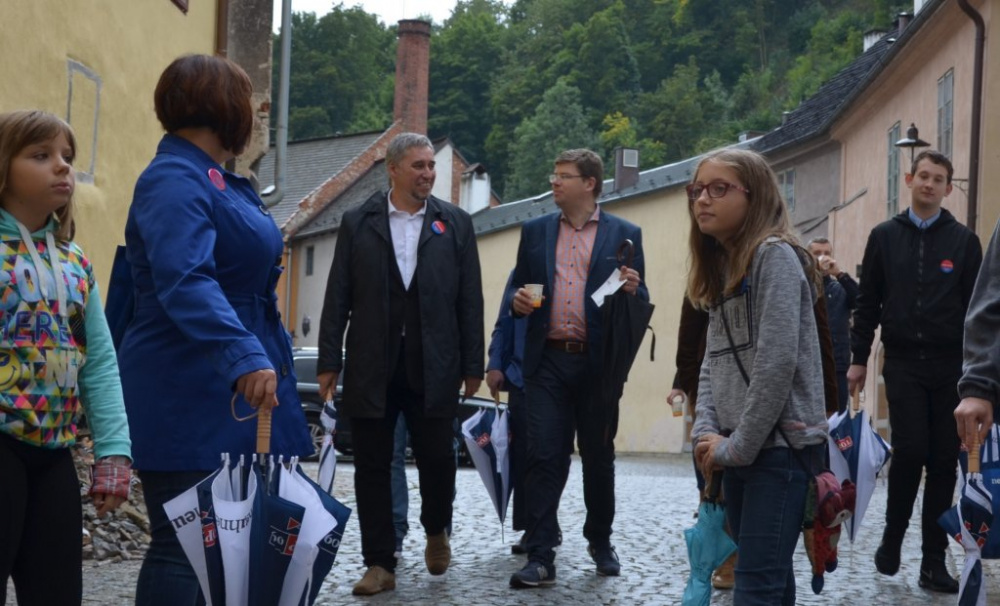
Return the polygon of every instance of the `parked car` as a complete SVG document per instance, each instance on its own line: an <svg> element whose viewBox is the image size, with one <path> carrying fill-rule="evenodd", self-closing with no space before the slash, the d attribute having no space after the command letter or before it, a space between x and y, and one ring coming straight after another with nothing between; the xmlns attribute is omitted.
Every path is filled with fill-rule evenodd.
<svg viewBox="0 0 1000 606"><path fill-rule="evenodd" d="M312 347L293 348L294 367L297 379L297 386L303 409L315 447L315 454L305 460L317 460L323 437L323 428L319 419L325 401L320 393L317 376L318 348ZM471 466L472 462L460 430L461 424L481 409L494 407L494 401L474 395L464 400L460 400L455 425L459 465ZM338 419L334 443L337 451L346 455L352 454L353 450L349 419L341 415ZM334 401L339 411L342 397L344 372L338 378ZM501 403L501 409L505 409L505 405ZM455 395L460 398L460 394Z"/></svg>

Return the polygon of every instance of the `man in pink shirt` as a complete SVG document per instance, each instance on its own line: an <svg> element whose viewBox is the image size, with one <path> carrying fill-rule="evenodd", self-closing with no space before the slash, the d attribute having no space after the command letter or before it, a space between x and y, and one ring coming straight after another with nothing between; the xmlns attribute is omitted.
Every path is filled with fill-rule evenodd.
<svg viewBox="0 0 1000 606"><path fill-rule="evenodd" d="M601 210L597 203L603 185L603 163L598 155L586 149L563 151L556 159L551 181L554 201L562 211L524 223L512 283L517 289L511 304L511 314L528 319L523 365L527 421L526 507L530 522L527 532L528 563L511 577L510 584L516 588L547 586L555 584L554 548L559 541L558 505L569 470L569 458L576 433L583 465L584 489L587 517L583 530L599 576L619 576L620 563L610 540L615 510L614 479L614 435L617 429L617 415L609 423L606 410L617 403L601 401L597 380L601 375L602 311L591 295L618 270L624 292L649 300L649 294L642 280L644 261L639 227ZM635 245L633 268L620 267L615 253L627 238ZM542 284L543 300L536 308L526 284Z"/></svg>

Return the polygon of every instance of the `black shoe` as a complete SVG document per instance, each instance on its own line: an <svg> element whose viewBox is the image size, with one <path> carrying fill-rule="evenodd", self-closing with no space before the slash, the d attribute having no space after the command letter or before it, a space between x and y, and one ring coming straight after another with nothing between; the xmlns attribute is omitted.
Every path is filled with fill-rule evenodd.
<svg viewBox="0 0 1000 606"><path fill-rule="evenodd" d="M883 539L875 554L874 559L875 565L878 572L884 575L893 576L898 572L900 566L901 546L893 546Z"/></svg>
<svg viewBox="0 0 1000 606"><path fill-rule="evenodd" d="M921 566L919 580L919 587L936 592L954 594L958 593L959 589L959 582L950 575L943 561L937 560L924 560Z"/></svg>
<svg viewBox="0 0 1000 606"><path fill-rule="evenodd" d="M613 546L609 545L601 546L588 545L588 552L591 557L597 566L597 574L600 576L619 576L621 568L618 557Z"/></svg>
<svg viewBox="0 0 1000 606"><path fill-rule="evenodd" d="M527 553L526 540L526 533L521 536L521 537L518 543L511 546L511 554L516 555L523 555Z"/></svg>
<svg viewBox="0 0 1000 606"><path fill-rule="evenodd" d="M523 568L512 575L510 579L510 587L515 588L525 588L546 587L554 585L556 580L556 574L554 565L546 565L539 562L530 561Z"/></svg>

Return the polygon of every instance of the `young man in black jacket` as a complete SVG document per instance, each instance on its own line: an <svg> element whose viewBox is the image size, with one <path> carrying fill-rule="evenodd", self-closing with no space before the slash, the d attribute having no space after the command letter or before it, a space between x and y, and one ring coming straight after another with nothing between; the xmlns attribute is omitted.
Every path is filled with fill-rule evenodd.
<svg viewBox="0 0 1000 606"><path fill-rule="evenodd" d="M865 248L858 301L851 336L853 360L847 376L851 392L864 386L875 329L881 324L885 358L883 369L889 410L893 455L890 469L886 522L881 544L875 555L875 566L881 574L894 575L899 569L902 543L925 466L927 471L922 510L922 560L919 585L933 591L956 593L959 585L945 567L946 533L937 523L938 517L952 505L959 443L954 414L958 402L957 383L962 373L963 324L983 255L978 237L941 207L942 199L951 192L953 168L948 158L936 151L924 151L916 157L904 181L911 192L911 208L873 228Z"/></svg>

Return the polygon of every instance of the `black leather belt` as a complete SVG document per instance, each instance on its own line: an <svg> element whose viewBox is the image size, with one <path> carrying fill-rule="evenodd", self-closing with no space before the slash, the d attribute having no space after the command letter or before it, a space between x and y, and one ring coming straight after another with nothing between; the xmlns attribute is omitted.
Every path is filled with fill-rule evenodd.
<svg viewBox="0 0 1000 606"><path fill-rule="evenodd" d="M587 352L587 342L548 339L545 343L546 348L560 351L572 354L582 354Z"/></svg>

